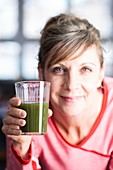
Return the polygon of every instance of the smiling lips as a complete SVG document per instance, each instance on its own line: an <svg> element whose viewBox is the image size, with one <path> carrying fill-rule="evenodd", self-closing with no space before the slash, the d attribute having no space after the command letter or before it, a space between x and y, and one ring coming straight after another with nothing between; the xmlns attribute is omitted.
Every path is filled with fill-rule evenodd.
<svg viewBox="0 0 113 170"><path fill-rule="evenodd" d="M84 96L80 95L77 95L73 97L64 96L60 96L61 98L67 102L74 102L82 98Z"/></svg>

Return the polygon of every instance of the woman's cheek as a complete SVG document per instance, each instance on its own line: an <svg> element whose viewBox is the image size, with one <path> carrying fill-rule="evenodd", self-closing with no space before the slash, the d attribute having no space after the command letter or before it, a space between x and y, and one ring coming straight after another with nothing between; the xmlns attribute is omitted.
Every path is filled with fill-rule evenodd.
<svg viewBox="0 0 113 170"><path fill-rule="evenodd" d="M95 82L88 82L90 83L87 82L85 83L83 83L82 86L85 90L85 91L89 92L93 92L94 90L94 93L97 89L97 83Z"/></svg>

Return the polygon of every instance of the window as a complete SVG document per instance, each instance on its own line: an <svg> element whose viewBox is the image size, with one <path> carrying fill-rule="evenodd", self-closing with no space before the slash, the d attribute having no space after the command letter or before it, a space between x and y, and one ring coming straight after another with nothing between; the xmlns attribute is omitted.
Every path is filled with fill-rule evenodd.
<svg viewBox="0 0 113 170"><path fill-rule="evenodd" d="M14 42L7 42L9 41L1 43L0 44L0 77L2 80L9 79L17 79L19 76L19 61L20 63L19 59L20 47L18 43Z"/></svg>
<svg viewBox="0 0 113 170"><path fill-rule="evenodd" d="M37 64L37 57L39 46L38 41L40 36L40 32L43 27L45 23L50 17L59 13L68 12L74 13L79 16L83 18L88 18L101 32L103 40L103 45L108 53L105 53L106 69L107 67L106 74L112 76L113 76L113 52L112 48L113 42L113 21L112 23L113 18L112 9L113 7L112 0L71 0L13 0L0 0L0 59L0 80L5 80L5 79L9 80L26 79L38 79Z"/></svg>

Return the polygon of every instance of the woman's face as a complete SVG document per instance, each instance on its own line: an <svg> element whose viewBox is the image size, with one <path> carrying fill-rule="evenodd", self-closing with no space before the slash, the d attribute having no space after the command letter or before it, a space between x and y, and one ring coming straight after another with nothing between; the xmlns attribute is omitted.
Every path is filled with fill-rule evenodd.
<svg viewBox="0 0 113 170"><path fill-rule="evenodd" d="M82 113L87 109L91 109L94 104L95 100L99 97L97 96L98 92L98 87L100 87L104 74L104 72L102 68L100 68L100 65L97 53L95 46L91 46L93 47L88 48L82 55L76 58L74 58L77 54L77 53L69 59L65 61L62 61L48 68L49 69L45 68L44 73L44 79L51 82L51 90L50 99L53 111L56 113L71 115L73 116L74 115Z"/></svg>

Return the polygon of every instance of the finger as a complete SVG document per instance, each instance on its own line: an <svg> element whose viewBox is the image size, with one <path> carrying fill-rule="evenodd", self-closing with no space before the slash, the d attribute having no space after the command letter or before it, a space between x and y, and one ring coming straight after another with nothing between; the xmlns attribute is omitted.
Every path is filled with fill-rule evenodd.
<svg viewBox="0 0 113 170"><path fill-rule="evenodd" d="M10 125L8 126L12 129L20 129L19 126L15 125Z"/></svg>
<svg viewBox="0 0 113 170"><path fill-rule="evenodd" d="M17 128L16 126L16 129L15 129L11 127L10 129L10 126L3 126L2 128L2 132L6 135L16 135L17 136L22 134L22 132L19 127Z"/></svg>
<svg viewBox="0 0 113 170"><path fill-rule="evenodd" d="M17 98L18 97L14 97L9 100L9 104L12 106L16 106L15 107L20 105L21 103L21 99Z"/></svg>
<svg viewBox="0 0 113 170"><path fill-rule="evenodd" d="M25 118L27 114L25 110L19 109L14 107L10 107L7 111L6 114L11 116L21 118Z"/></svg>
<svg viewBox="0 0 113 170"><path fill-rule="evenodd" d="M3 125L6 125L10 127L12 125L20 126L24 126L26 123L27 122L23 119L16 118L11 116L7 116L7 117L3 119Z"/></svg>

